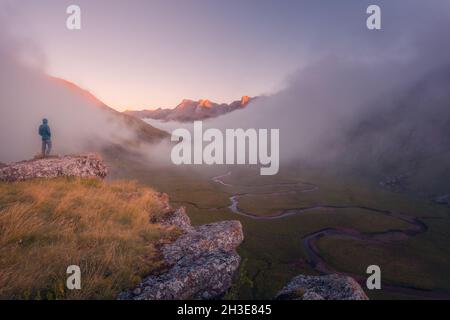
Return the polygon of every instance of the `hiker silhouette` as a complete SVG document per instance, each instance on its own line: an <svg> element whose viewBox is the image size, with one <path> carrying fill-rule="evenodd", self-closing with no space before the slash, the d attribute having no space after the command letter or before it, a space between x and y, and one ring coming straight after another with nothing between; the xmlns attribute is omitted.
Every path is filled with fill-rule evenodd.
<svg viewBox="0 0 450 320"><path fill-rule="evenodd" d="M48 121L45 117L42 121L42 123L39 127L39 128L38 132L42 139L42 156L46 156L50 154L52 147L51 137L51 133L50 128L48 124Z"/></svg>

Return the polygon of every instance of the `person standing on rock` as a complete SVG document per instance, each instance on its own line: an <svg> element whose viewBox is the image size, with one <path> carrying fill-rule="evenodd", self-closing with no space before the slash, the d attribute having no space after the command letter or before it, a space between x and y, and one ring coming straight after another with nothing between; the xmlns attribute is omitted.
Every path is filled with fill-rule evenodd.
<svg viewBox="0 0 450 320"><path fill-rule="evenodd" d="M39 127L39 135L41 136L42 140L42 156L44 157L50 154L52 146L51 137L51 133L50 128L48 124L48 121L45 117L42 121L42 123Z"/></svg>

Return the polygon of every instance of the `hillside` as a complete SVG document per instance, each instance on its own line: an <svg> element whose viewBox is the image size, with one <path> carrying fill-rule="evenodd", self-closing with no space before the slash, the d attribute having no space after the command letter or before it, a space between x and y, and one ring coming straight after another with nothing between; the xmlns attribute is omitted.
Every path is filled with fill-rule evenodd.
<svg viewBox="0 0 450 320"><path fill-rule="evenodd" d="M149 222L158 220L164 215L166 203L161 195L150 189L142 187L133 182L121 181L108 183L94 178L70 178L63 177L50 180L34 180L17 183L0 183L0 230L4 230L0 236L0 299L83 299L114 298L120 291L138 283L141 277L161 267L162 261L157 250L157 245L162 241L167 241L176 235L176 231L172 228ZM74 264L80 266L84 272L82 280L82 290L66 290L66 267Z"/></svg>
<svg viewBox="0 0 450 320"><path fill-rule="evenodd" d="M138 144L141 142L155 142L161 139L166 138L170 135L164 131L160 130L137 118L124 113L119 112L108 106L87 90L81 88L75 84L64 79L56 78L52 77L51 79L58 84L61 84L68 88L73 92L89 101L103 110L116 121L123 123L126 127L131 129L136 135L136 140L129 142L134 144Z"/></svg>
<svg viewBox="0 0 450 320"><path fill-rule="evenodd" d="M229 104L224 103L219 104L206 99L202 99L197 101L185 99L174 108L160 108L153 110L142 110L138 111L128 110L124 112L124 114L133 116L142 119L148 118L165 121L191 122L197 120L201 120L209 118L213 118L237 110L245 108L256 98L254 97L243 96L240 100L236 100Z"/></svg>
<svg viewBox="0 0 450 320"><path fill-rule="evenodd" d="M116 299L173 299L214 298L222 296L230 287L240 263L240 257L234 249L243 241L242 227L239 221L227 221L192 227L183 207L176 209L171 208L167 194L161 193L132 181L119 180L107 182L101 179L107 175L107 167L98 155L88 154L37 159L13 163L0 168L0 283L0 299ZM81 290L70 290L66 288L67 268L71 265L78 265L81 271Z"/></svg>
<svg viewBox="0 0 450 320"><path fill-rule="evenodd" d="M40 151L40 138L36 131L44 117L48 120L52 132L53 152L59 154L81 153L91 151L103 152L113 150L114 152L133 151L146 144L156 142L169 136L168 133L155 128L141 120L121 113L107 106L89 92L70 82L57 78L51 77L37 70L15 65L14 61L9 63L0 75L3 84L0 99L0 117L2 121L0 140L5 147L0 154L0 162L12 162L30 158ZM21 143L12 144L6 141L12 136Z"/></svg>

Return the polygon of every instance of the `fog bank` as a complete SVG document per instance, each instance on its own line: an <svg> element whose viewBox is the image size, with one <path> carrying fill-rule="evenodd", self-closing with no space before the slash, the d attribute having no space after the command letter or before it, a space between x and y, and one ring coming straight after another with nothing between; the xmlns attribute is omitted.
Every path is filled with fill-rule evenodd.
<svg viewBox="0 0 450 320"><path fill-rule="evenodd" d="M103 145L114 143L120 144L133 137L134 133L121 122L116 119L110 114L97 106L95 102L89 100L63 83L47 76L39 66L43 65L45 61L36 61L32 64L27 57L36 58L42 57L34 46L32 51L29 45L23 46L20 41L0 32L0 144L0 162L12 162L31 158L40 152L41 144L38 128L43 118L47 118L52 131L53 145L53 153L60 154L74 153L86 151L93 151Z"/></svg>

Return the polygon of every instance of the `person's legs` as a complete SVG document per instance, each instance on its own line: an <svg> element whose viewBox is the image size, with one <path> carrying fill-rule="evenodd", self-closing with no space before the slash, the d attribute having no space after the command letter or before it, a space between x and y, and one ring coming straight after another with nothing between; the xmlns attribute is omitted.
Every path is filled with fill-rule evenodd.
<svg viewBox="0 0 450 320"><path fill-rule="evenodd" d="M42 156L45 156L46 148L46 141L44 140L42 140Z"/></svg>
<svg viewBox="0 0 450 320"><path fill-rule="evenodd" d="M51 140L47 140L47 148L46 155L49 155L51 151L52 147L52 143Z"/></svg>
<svg viewBox="0 0 450 320"><path fill-rule="evenodd" d="M42 140L42 156L44 156L44 157L50 154L52 148L52 144L51 140Z"/></svg>

